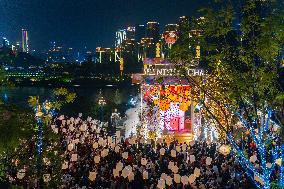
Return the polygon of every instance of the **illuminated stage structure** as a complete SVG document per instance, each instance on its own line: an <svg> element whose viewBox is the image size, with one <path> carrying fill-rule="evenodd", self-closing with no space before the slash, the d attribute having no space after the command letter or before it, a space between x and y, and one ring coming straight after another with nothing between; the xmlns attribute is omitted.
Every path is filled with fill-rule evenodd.
<svg viewBox="0 0 284 189"><path fill-rule="evenodd" d="M152 59L144 59L144 74L133 76L133 80L143 80L140 82L141 86L141 123L142 121L141 134L148 138L160 138L173 137L177 139L181 142L197 139L201 132L200 130L201 122L201 114L195 101L193 100L191 92L192 86L187 80L181 78L178 70L169 62L158 58ZM198 79L204 74L202 69L193 68L186 70L187 74Z"/></svg>

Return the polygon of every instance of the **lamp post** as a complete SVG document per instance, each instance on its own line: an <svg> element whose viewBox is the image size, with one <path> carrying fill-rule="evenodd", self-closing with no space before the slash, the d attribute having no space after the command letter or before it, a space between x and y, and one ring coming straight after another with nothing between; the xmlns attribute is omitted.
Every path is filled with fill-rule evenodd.
<svg viewBox="0 0 284 189"><path fill-rule="evenodd" d="M121 119L120 114L117 109L115 109L111 116L111 121L114 132L115 130L116 132L117 122Z"/></svg>
<svg viewBox="0 0 284 189"><path fill-rule="evenodd" d="M98 104L100 108L101 116L101 122L103 122L103 108L106 104L106 101L102 95L100 98L99 96Z"/></svg>

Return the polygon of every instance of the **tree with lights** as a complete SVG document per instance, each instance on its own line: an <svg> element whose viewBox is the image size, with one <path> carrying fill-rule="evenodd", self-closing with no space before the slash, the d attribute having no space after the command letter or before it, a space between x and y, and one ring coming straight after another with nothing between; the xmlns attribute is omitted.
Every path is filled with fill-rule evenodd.
<svg viewBox="0 0 284 189"><path fill-rule="evenodd" d="M205 77L198 81L190 77L186 78L194 85L195 93L202 107L205 117L212 119L220 133L224 135L231 146L239 162L258 188L270 188L272 182L278 179L279 185L283 186L283 176L284 172L283 159L284 154L283 129L283 119L277 119L277 115L284 109L283 104L283 90L279 83L279 67L280 63L279 56L284 39L283 8L283 2L273 2L253 0L246 1L238 8L233 8L233 6L227 3L218 6L212 5L217 9L209 8L203 9L204 17L197 19L195 26L188 37L189 46L179 46L177 45L173 48L172 57L173 62L183 63L182 69L193 65L194 60L199 61L201 66L205 66L207 72ZM203 56L199 58L196 54L198 45L201 47ZM193 36L191 33L195 33L199 31L197 36ZM235 24L238 20L240 24ZM236 28L234 24L240 27Z"/></svg>
<svg viewBox="0 0 284 189"><path fill-rule="evenodd" d="M8 178L12 184L26 188L32 185L36 187L51 188L58 186L61 181L61 168L62 164L61 157L63 153L61 147L59 137L50 125L56 113L56 111L61 109L64 104L72 103L76 97L76 94L69 92L66 88L55 89L52 98L52 100L48 101L47 100L41 101L39 97L30 97L28 101L30 105L33 109L35 114L27 120L35 119L33 123L21 128L28 132L26 136L21 135L17 140L17 145L10 150L0 156L1 165L3 165L2 172L2 179ZM31 113L26 115L32 115Z"/></svg>

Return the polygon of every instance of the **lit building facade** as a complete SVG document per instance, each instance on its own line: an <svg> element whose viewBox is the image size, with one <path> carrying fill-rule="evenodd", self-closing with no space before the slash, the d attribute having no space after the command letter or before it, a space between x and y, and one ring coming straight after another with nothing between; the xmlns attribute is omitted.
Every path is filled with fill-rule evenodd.
<svg viewBox="0 0 284 189"><path fill-rule="evenodd" d="M136 26L135 36L135 40L138 42L140 42L142 38L145 38L146 34L146 29L145 25L140 25L142 24Z"/></svg>
<svg viewBox="0 0 284 189"><path fill-rule="evenodd" d="M130 40L134 39L133 40L135 39L135 36L136 28L132 26L128 26L130 27L127 27L126 31L127 33L126 34L126 38Z"/></svg>
<svg viewBox="0 0 284 189"><path fill-rule="evenodd" d="M115 41L115 47L117 48L121 46L123 42L127 39L127 30L125 29L121 29L116 32Z"/></svg>
<svg viewBox="0 0 284 189"><path fill-rule="evenodd" d="M95 62L101 64L107 64L114 61L115 60L114 53L114 49L110 48L107 48L97 47L96 50Z"/></svg>
<svg viewBox="0 0 284 189"><path fill-rule="evenodd" d="M29 40L28 31L26 29L22 29L22 51L28 53L29 53Z"/></svg>
<svg viewBox="0 0 284 189"><path fill-rule="evenodd" d="M154 43L158 42L160 38L159 27L159 23L157 22L147 22L146 35L147 38L152 38Z"/></svg>

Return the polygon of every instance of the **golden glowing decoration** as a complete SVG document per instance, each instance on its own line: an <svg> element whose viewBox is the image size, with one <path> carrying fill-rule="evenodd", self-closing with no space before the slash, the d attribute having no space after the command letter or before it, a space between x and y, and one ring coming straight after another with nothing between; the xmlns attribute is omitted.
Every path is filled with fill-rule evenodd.
<svg viewBox="0 0 284 189"><path fill-rule="evenodd" d="M164 100L160 100L160 109L163 111L165 111L169 109L170 107L170 102L169 104L168 100L162 99Z"/></svg>
<svg viewBox="0 0 284 189"><path fill-rule="evenodd" d="M149 90L146 93L145 99L146 98L152 98L153 103L155 106L159 106L161 110L165 111L169 109L170 107L170 103L181 103L180 108L182 111L186 111L189 107L190 106L191 92L191 88L190 86L176 85L174 86L163 86L165 87L159 86L151 86Z"/></svg>
<svg viewBox="0 0 284 189"><path fill-rule="evenodd" d="M225 156L229 155L231 151L231 147L228 145L222 145L221 147L220 145L219 152Z"/></svg>
<svg viewBox="0 0 284 189"><path fill-rule="evenodd" d="M157 133L153 131L149 131L148 135L149 139L155 140L157 136Z"/></svg>

